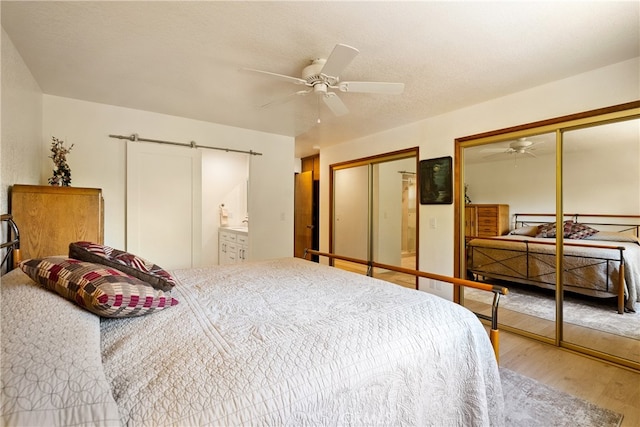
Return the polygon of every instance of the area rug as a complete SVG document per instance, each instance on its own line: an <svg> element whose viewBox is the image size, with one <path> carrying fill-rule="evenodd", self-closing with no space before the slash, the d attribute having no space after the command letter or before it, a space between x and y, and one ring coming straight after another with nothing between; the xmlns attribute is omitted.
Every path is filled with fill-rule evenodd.
<svg viewBox="0 0 640 427"><path fill-rule="evenodd" d="M511 427L616 427L621 425L623 415L554 389L530 378L501 367L500 371L505 402L506 426Z"/></svg>
<svg viewBox="0 0 640 427"><path fill-rule="evenodd" d="M633 312L617 313L616 301L589 297L567 293L564 304L564 318L565 322L630 338L640 340L640 310ZM551 321L555 320L555 297L552 290L527 287L512 283L500 283L509 288L509 294L500 298L500 308L534 316ZM483 291L467 288L465 292L465 298L490 304L492 296Z"/></svg>

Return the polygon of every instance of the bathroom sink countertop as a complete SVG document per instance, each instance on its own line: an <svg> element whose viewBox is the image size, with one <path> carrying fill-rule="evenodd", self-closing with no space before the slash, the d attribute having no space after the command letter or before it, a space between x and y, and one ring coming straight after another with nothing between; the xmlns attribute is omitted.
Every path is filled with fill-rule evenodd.
<svg viewBox="0 0 640 427"><path fill-rule="evenodd" d="M230 231L239 232L248 233L248 227L246 226L226 226L220 228L226 230Z"/></svg>

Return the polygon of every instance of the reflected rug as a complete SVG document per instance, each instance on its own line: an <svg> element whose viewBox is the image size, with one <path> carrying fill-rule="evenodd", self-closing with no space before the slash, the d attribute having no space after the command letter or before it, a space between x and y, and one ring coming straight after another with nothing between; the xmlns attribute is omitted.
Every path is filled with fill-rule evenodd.
<svg viewBox="0 0 640 427"><path fill-rule="evenodd" d="M622 315L618 314L615 299L602 299L567 293L565 300L564 318L566 322L634 339L640 340L640 311L637 304L636 312L626 312ZM509 288L509 294L500 298L500 308L530 315L553 321L555 317L555 298L553 290L534 288L512 283L502 282L500 284ZM470 298L484 303L491 304L492 295L479 290L467 288L465 292L465 298Z"/></svg>
<svg viewBox="0 0 640 427"><path fill-rule="evenodd" d="M575 427L616 427L621 425L623 415L554 389L533 379L519 374L505 368L500 368L505 403L506 427L536 427L540 426Z"/></svg>

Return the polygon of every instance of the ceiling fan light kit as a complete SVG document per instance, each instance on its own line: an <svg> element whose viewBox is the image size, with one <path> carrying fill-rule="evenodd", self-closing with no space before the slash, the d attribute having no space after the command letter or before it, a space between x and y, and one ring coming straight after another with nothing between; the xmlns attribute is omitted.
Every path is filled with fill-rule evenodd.
<svg viewBox="0 0 640 427"><path fill-rule="evenodd" d="M533 145L533 142L528 140L525 138L521 138L515 141L514 141L509 144L509 148L514 151L522 154L523 153Z"/></svg>
<svg viewBox="0 0 640 427"><path fill-rule="evenodd" d="M339 96L328 89L336 89L342 92L385 94L401 94L404 90L404 83L374 82L341 82L339 75L351 62L359 52L356 48L342 44L337 44L327 59L319 58L312 60L310 64L303 69L300 78L259 70L246 68L242 70L261 74L273 78L295 84L308 86L308 90L298 91L279 99L261 105L265 107L289 101L296 95L304 96L312 92L320 97L333 114L337 116L348 114L349 110Z"/></svg>

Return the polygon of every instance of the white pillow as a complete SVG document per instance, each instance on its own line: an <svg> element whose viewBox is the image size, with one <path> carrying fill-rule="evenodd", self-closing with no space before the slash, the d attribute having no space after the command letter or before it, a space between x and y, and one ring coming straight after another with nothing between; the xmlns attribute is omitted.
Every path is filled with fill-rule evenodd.
<svg viewBox="0 0 640 427"><path fill-rule="evenodd" d="M1 342L2 350L1 379L2 425L20 426L121 426L118 408L105 375L101 359L100 338L100 318L36 284L18 268L2 276L0 306L2 331Z"/></svg>
<svg viewBox="0 0 640 427"><path fill-rule="evenodd" d="M585 240L598 240L602 241L623 242L627 242L636 243L640 245L640 239L637 237L629 233L624 233L605 231L601 231L597 233L585 238Z"/></svg>
<svg viewBox="0 0 640 427"><path fill-rule="evenodd" d="M514 229L509 232L509 235L523 235L533 237L535 237L537 233L538 227L538 226L533 225L535 226L525 226Z"/></svg>

